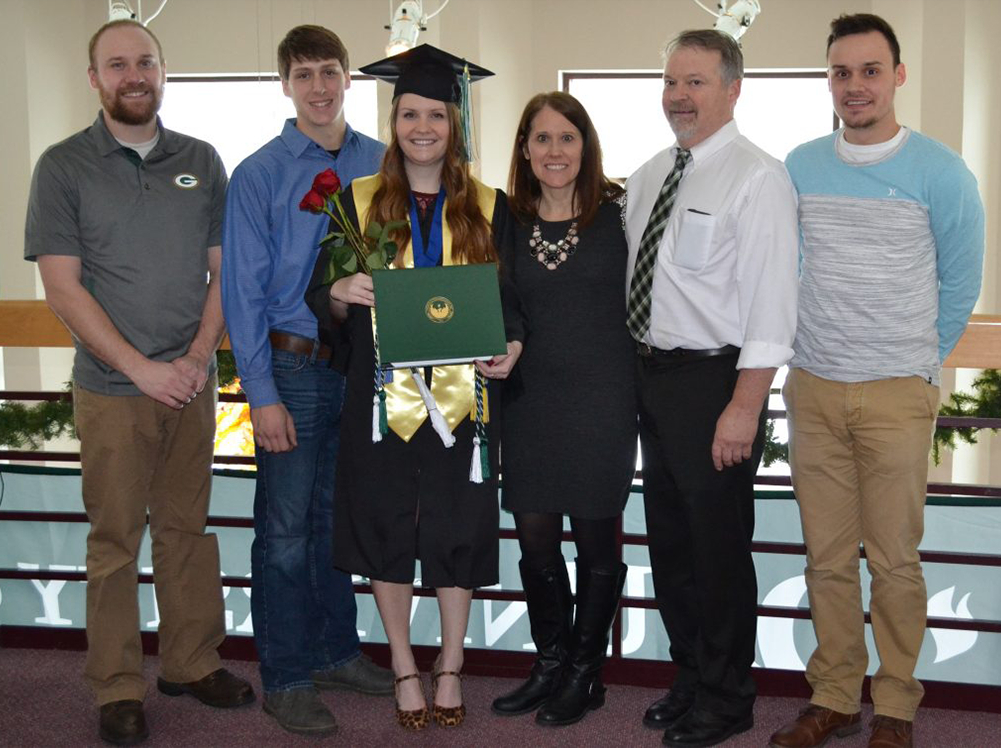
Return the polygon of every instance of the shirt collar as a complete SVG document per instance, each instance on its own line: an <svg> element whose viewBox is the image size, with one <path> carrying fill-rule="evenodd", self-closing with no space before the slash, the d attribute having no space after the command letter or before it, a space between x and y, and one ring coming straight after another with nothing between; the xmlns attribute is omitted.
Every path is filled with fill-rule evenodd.
<svg viewBox="0 0 1001 748"><path fill-rule="evenodd" d="M103 108L98 114L92 128L91 134L99 153L104 156L122 149L122 147L107 128L104 119L104 112Z"/></svg>
<svg viewBox="0 0 1001 748"><path fill-rule="evenodd" d="M92 129L92 137L101 156L106 156L124 148L109 131L105 122L105 113L103 109L98 114ZM176 153L180 148L180 139L177 134L164 128L161 119L157 115L156 122L159 138L150 155Z"/></svg>
<svg viewBox="0 0 1001 748"><path fill-rule="evenodd" d="M707 159L735 139L739 134L736 121L732 119L707 138L691 148L693 166ZM676 143L671 147L672 156L676 156L680 146Z"/></svg>
<svg viewBox="0 0 1001 748"><path fill-rule="evenodd" d="M164 127L159 116L157 116L157 126L160 133L160 139L151 151L150 156L159 155L160 153L171 154L179 152L182 147L182 143L181 136L174 132Z"/></svg>
<svg viewBox="0 0 1001 748"><path fill-rule="evenodd" d="M297 158L302 156L311 145L326 151L325 149L302 132L296 126L296 118L290 118L286 121L280 136L293 155ZM345 123L345 132L341 147L342 151L357 137L350 124Z"/></svg>

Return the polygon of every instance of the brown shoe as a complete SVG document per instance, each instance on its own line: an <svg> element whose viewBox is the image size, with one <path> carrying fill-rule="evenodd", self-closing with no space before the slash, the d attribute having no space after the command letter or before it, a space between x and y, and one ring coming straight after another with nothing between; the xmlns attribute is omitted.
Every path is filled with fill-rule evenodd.
<svg viewBox="0 0 1001 748"><path fill-rule="evenodd" d="M441 655L440 653L434 664L432 676L432 705L431 715L434 722L440 727L457 727L462 724L466 715L466 706L462 703L454 707L447 707L441 706L434 702L437 692L439 679L443 676L457 677L461 682L462 676L460 672L441 670Z"/></svg>
<svg viewBox="0 0 1001 748"><path fill-rule="evenodd" d="M430 713L426 705L415 710L404 710L400 708L398 695L397 694L396 714L396 718L399 725L405 729L413 731L417 731L422 730L428 726L431 720ZM420 674L416 672L395 679L394 686L398 693L399 685L405 681L412 679L418 679L423 697L423 683L420 679Z"/></svg>
<svg viewBox="0 0 1001 748"><path fill-rule="evenodd" d="M101 739L115 745L128 746L138 744L147 738L149 734L144 715L142 702L138 700L120 700L101 705L99 720L99 735Z"/></svg>
<svg viewBox="0 0 1001 748"><path fill-rule="evenodd" d="M186 683L173 683L158 677L157 684L159 691L169 696L179 696L186 693L192 695L206 705L218 708L232 708L251 703L255 698L254 691L248 682L234 675L224 668L220 668L199 680Z"/></svg>
<svg viewBox="0 0 1001 748"><path fill-rule="evenodd" d="M913 722L884 715L875 715L871 723L872 730L868 743L868 748L913 748Z"/></svg>
<svg viewBox="0 0 1001 748"><path fill-rule="evenodd" d="M845 714L811 703L801 711L797 719L783 727L771 736L769 744L770 748L814 748L825 745L831 737L844 737L857 733L861 730L860 713Z"/></svg>

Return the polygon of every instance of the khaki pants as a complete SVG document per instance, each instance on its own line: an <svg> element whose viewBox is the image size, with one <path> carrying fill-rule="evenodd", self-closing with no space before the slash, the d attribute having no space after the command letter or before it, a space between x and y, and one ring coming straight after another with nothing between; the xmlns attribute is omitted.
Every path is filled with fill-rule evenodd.
<svg viewBox="0 0 1001 748"><path fill-rule="evenodd" d="M87 539L87 655L84 675L99 705L123 699L143 699L147 688L143 679L137 580L137 558L149 513L156 596L160 614L159 635L162 676L169 681L188 682L202 678L222 666L216 650L225 634L217 537L204 532L209 503L215 417L215 377L211 378L203 392L178 412L145 396L105 396L74 386L75 423L81 442L82 494L91 528Z"/></svg>
<svg viewBox="0 0 1001 748"><path fill-rule="evenodd" d="M826 380L801 369L792 369L783 391L790 423L790 465L807 548L806 584L818 645L807 666L806 677L813 690L812 703L844 713L854 713L860 709L861 687L868 663L859 573L859 544L863 544L872 578L870 608L872 629L880 664L872 680L871 693L876 713L912 721L924 691L913 675L925 632L927 597L917 548L922 538L929 447L938 404L938 388L917 377L844 383Z"/></svg>

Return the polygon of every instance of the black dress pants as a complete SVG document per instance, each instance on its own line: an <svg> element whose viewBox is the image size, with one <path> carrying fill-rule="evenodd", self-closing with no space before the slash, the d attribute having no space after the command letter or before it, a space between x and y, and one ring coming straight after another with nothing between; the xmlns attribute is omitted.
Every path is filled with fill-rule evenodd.
<svg viewBox="0 0 1001 748"><path fill-rule="evenodd" d="M753 483L764 445L765 408L761 416L751 458L718 472L712 463L711 448L718 419L732 396L738 375L736 354L696 359L637 356L640 428L644 483L644 501L655 596L670 642L670 654L678 669L675 686L696 687L696 705L722 716L742 717L752 712L756 689L750 672L755 652L757 585L750 549L754 526Z"/></svg>

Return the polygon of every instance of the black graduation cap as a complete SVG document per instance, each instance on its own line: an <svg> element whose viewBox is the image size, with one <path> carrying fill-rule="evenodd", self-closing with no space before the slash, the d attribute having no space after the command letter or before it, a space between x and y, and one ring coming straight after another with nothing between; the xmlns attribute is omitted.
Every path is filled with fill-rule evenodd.
<svg viewBox="0 0 1001 748"><path fill-rule="evenodd" d="M360 67L359 71L390 83L395 83L394 98L406 93L412 93L434 100L461 104L462 98L460 79L468 68L469 81L474 82L495 74L490 71L428 44L423 44L403 53Z"/></svg>

